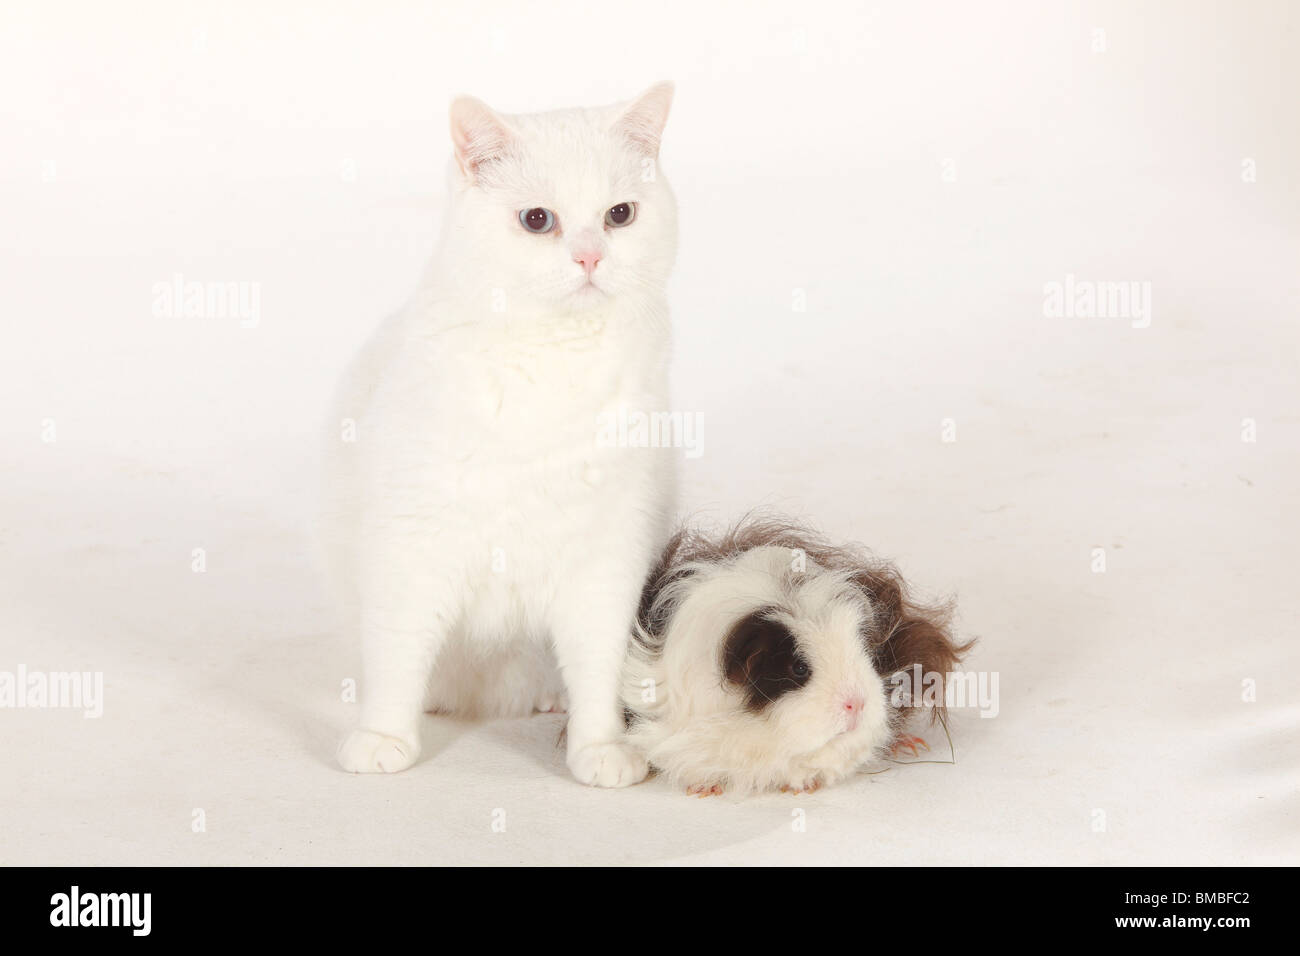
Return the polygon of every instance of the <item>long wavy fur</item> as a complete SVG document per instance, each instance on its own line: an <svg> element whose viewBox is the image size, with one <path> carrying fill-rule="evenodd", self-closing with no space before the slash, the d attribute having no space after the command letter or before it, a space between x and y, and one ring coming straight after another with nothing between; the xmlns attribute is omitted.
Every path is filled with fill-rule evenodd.
<svg viewBox="0 0 1300 956"><path fill-rule="evenodd" d="M925 674L947 675L974 645L974 639L959 644L951 634L952 603L926 604L913 599L902 575L894 565L855 545L833 545L814 530L782 517L751 513L718 536L685 526L673 536L647 580L639 607L634 651L650 659L658 654L684 580L706 564L724 563L749 550L770 545L803 552L810 561L826 569L845 573L870 599L876 613L876 629L868 636L874 667L883 678L919 664ZM937 703L929 709L932 723L947 717L941 694ZM895 732L900 734L904 715L900 713L895 721Z"/></svg>

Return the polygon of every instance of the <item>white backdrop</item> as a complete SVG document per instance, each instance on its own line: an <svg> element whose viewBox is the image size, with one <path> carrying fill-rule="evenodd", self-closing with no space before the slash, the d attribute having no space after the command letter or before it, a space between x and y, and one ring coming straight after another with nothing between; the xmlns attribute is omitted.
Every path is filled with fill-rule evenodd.
<svg viewBox="0 0 1300 956"><path fill-rule="evenodd" d="M6 345L0 351L0 666L104 672L104 715L0 709L0 861L29 863L606 861L1137 862L1295 862L1297 848L1296 519L1300 418L1296 405L1300 239L1297 7L1285 2L1039 3L476 3L6 3L0 18L0 260ZM656 781L617 795L584 791L565 777L554 717L478 726L428 722L429 753L412 772L385 780L349 778L331 767L332 744L353 717L338 688L358 667L351 640L330 630L306 543L315 445L330 388L354 346L411 292L438 232L447 155L446 103L466 91L509 113L616 101L666 77L678 83L662 159L680 201L682 238L673 286L676 404L703 417L704 455L683 463L684 511L723 520L759 504L785 509L897 559L923 592L957 595L962 633L982 638L970 666L1000 673L1001 714L953 720L959 763L902 768L803 800L808 832L790 834L791 798L689 802ZM1149 316L1047 316L1045 286L1075 282L1138 282L1151 291ZM250 319L157 314L157 286L182 281L242 283L259 298ZM489 828L496 807L512 813L508 837Z"/></svg>

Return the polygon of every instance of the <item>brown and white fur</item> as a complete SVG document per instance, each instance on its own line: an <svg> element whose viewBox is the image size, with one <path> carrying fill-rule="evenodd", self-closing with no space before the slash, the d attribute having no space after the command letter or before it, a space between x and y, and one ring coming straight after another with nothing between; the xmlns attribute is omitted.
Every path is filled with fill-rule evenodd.
<svg viewBox="0 0 1300 956"><path fill-rule="evenodd" d="M905 708L891 706L887 677L919 663L924 673L946 675L973 643L957 644L949 632L947 609L921 606L909 599L903 580L893 567L851 547L835 547L798 525L767 519L747 519L718 538L683 530L667 546L644 591L635 640L626 666L623 697L630 725L630 742L642 749L651 765L675 783L697 793L743 793L773 789L809 790L841 780L904 741Z"/></svg>

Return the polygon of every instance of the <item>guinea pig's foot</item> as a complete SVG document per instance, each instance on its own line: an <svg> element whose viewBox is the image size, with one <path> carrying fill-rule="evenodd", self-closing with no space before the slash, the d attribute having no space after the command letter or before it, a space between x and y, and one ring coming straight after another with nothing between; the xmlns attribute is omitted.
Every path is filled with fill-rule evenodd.
<svg viewBox="0 0 1300 956"><path fill-rule="evenodd" d="M705 797L722 795L724 791L722 786L718 784L703 784L692 786L686 789L687 794L695 796L699 798Z"/></svg>
<svg viewBox="0 0 1300 956"><path fill-rule="evenodd" d="M919 756L917 746L919 746L928 752L930 749L923 738L911 735L903 734L893 743L890 752L892 756L900 756L905 749L909 751L913 757Z"/></svg>
<svg viewBox="0 0 1300 956"><path fill-rule="evenodd" d="M822 786L822 780L816 776L807 780L798 782L793 784L786 784L781 787L781 792L788 793L796 795L805 793L809 794L817 792Z"/></svg>
<svg viewBox="0 0 1300 956"><path fill-rule="evenodd" d="M535 711L537 713L553 714L558 713L560 714L567 713L567 701L563 694L554 696L547 695L542 697L536 702Z"/></svg>

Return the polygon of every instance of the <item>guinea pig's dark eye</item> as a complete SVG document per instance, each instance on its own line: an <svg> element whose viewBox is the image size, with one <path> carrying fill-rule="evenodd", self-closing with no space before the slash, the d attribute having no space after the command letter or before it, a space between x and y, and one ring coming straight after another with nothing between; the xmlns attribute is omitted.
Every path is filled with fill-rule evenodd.
<svg viewBox="0 0 1300 956"><path fill-rule="evenodd" d="M519 212L519 219L524 228L531 233L544 234L553 230L556 223L556 216L552 211L539 207L529 209Z"/></svg>
<svg viewBox="0 0 1300 956"><path fill-rule="evenodd" d="M619 203L608 210L605 216L606 225L617 228L628 225L635 219L636 209L635 203Z"/></svg>
<svg viewBox="0 0 1300 956"><path fill-rule="evenodd" d="M801 659L796 659L791 666L791 673L795 678L800 679L806 678L810 673L810 668L808 664Z"/></svg>

